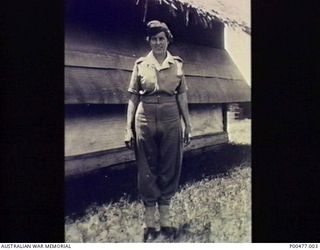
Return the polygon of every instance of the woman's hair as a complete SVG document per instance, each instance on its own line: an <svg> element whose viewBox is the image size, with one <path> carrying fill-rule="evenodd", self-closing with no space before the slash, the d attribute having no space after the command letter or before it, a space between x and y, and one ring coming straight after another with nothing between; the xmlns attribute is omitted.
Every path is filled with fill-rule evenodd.
<svg viewBox="0 0 320 250"><path fill-rule="evenodd" d="M161 22L157 20L151 20L153 21L149 21L147 25L147 34L146 39L149 43L151 37L161 32L164 32L169 42L172 42L173 38L173 36L167 25L163 22Z"/></svg>

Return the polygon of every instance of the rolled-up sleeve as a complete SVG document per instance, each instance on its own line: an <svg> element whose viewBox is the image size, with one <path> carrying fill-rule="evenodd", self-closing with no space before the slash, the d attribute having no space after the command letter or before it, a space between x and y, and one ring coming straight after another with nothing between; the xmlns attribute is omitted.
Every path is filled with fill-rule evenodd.
<svg viewBox="0 0 320 250"><path fill-rule="evenodd" d="M187 92L188 89L185 76L184 73L181 78L180 84L179 85L176 90L177 92L177 94L181 94Z"/></svg>
<svg viewBox="0 0 320 250"><path fill-rule="evenodd" d="M130 81L128 91L134 94L139 94L139 84L138 67L136 63L134 64L136 65L134 65Z"/></svg>

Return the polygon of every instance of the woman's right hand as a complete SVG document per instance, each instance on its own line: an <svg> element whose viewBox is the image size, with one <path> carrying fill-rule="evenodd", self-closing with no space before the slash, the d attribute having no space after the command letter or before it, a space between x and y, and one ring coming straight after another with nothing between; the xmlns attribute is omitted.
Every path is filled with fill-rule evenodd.
<svg viewBox="0 0 320 250"><path fill-rule="evenodd" d="M125 136L125 141L124 139L127 148L130 149L134 149L135 141L134 133L133 133L132 129L126 129Z"/></svg>
<svg viewBox="0 0 320 250"><path fill-rule="evenodd" d="M184 132L184 134L183 141L186 146L190 144L191 142L191 126L186 126Z"/></svg>

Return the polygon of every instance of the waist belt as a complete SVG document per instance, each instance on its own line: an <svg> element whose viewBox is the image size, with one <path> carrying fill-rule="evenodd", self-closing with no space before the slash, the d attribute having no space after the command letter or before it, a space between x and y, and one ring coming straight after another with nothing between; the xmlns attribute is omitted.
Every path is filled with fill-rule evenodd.
<svg viewBox="0 0 320 250"><path fill-rule="evenodd" d="M147 96L141 95L139 100L145 103L167 103L176 102L176 95L168 96L170 95L153 95Z"/></svg>

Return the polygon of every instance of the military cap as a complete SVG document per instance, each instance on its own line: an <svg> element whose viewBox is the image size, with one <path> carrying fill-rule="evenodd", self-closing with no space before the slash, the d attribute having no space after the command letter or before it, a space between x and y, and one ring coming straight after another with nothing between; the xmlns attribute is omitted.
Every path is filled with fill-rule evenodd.
<svg viewBox="0 0 320 250"><path fill-rule="evenodd" d="M147 23L147 37L150 37L159 33L163 31L166 35L169 41L171 41L173 37L173 36L167 25L163 22L161 22L157 20L152 20Z"/></svg>

